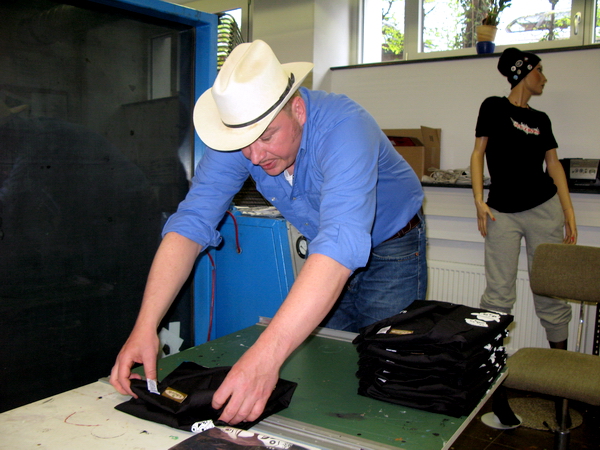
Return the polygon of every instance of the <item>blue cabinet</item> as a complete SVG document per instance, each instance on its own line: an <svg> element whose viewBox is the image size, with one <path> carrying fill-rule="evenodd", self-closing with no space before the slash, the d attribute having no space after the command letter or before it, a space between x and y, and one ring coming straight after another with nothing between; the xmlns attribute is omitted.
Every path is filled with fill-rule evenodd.
<svg viewBox="0 0 600 450"><path fill-rule="evenodd" d="M213 284L213 267L208 255L204 252L198 260L194 277L194 308L195 344L199 345L207 340L209 327L211 327L211 339L237 331L257 323L260 316L272 318L286 296L294 280L294 270L290 244L288 223L283 218L267 218L242 215L235 211L234 218L227 214L219 229L224 240L217 249L209 249L215 266ZM236 227L241 250L238 254L236 242ZM214 301L211 326L211 307L214 287Z"/></svg>

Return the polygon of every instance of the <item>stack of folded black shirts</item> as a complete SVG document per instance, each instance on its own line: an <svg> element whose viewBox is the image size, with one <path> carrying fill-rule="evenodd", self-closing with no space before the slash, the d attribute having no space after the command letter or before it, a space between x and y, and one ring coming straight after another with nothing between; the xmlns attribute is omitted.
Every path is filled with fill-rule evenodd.
<svg viewBox="0 0 600 450"><path fill-rule="evenodd" d="M358 394L397 404L457 417L469 414L486 393L505 365L507 357L503 342L508 333L506 328L513 320L513 316L446 302L417 300L400 313L361 329L355 340L359 357L357 376L359 380Z"/></svg>

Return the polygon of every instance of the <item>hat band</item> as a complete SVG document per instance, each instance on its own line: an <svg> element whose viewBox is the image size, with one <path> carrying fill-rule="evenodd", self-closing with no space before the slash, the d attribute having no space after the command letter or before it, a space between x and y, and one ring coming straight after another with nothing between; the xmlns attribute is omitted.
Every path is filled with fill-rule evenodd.
<svg viewBox="0 0 600 450"><path fill-rule="evenodd" d="M258 122L266 117L280 105L288 94L294 84L295 80L294 74L292 73L289 78L286 88L280 97L272 107L271 107L264 113L258 117L250 121L244 123L238 124L228 124L223 122L224 125L230 128L240 128L248 126Z"/></svg>

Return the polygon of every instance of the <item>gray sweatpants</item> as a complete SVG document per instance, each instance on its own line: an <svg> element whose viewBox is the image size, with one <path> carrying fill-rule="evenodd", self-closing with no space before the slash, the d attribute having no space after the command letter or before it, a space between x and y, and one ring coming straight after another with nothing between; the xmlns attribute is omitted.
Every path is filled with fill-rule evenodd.
<svg viewBox="0 0 600 450"><path fill-rule="evenodd" d="M531 272L534 253L540 243L562 243L564 235L564 217L558 195L555 195L552 199L532 209L517 213L502 213L492 209L496 221L488 220L487 227L488 234L485 240L485 267L487 284L480 303L482 308L506 313L510 313L516 300L516 282L521 239L525 238L529 272ZM548 341L558 342L568 338L568 325L571 319L571 306L565 301L540 296L533 294L536 313L546 332Z"/></svg>

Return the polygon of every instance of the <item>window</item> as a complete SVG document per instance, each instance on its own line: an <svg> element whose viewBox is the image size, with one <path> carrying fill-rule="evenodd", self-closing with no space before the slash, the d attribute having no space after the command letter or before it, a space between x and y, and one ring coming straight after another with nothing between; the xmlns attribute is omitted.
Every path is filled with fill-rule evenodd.
<svg viewBox="0 0 600 450"><path fill-rule="evenodd" d="M489 0L363 0L363 63L473 54L477 40L476 29L488 12ZM497 46L518 46L522 49L538 49L586 45L600 42L600 0L513 0L499 15L498 31L495 40Z"/></svg>
<svg viewBox="0 0 600 450"><path fill-rule="evenodd" d="M217 14L225 13L233 17L241 32L242 39L248 43L252 34L251 27L253 8L252 0L168 0L170 2L183 5L187 7L210 13Z"/></svg>
<svg viewBox="0 0 600 450"><path fill-rule="evenodd" d="M597 1L595 11L594 27L595 31L594 36L594 42L596 43L600 43L600 1Z"/></svg>

